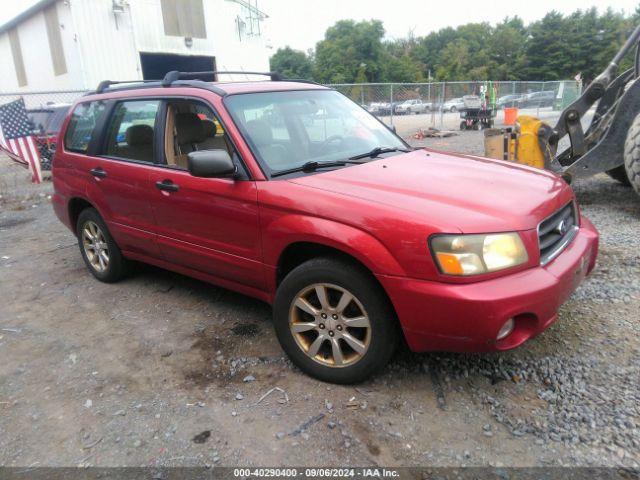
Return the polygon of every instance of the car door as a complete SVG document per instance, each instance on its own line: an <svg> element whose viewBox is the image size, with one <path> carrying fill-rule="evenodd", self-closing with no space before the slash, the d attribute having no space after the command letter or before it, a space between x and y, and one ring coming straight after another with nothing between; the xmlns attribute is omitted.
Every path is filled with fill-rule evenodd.
<svg viewBox="0 0 640 480"><path fill-rule="evenodd" d="M165 107L166 119L163 144L165 151L164 165L157 165L153 168L149 179L154 198L152 202L161 253L165 260L173 264L208 274L223 280L259 289L264 286L264 273L261 259L256 184L246 175L232 144L212 108L201 101L169 101ZM226 148L234 156L242 174L237 178L196 178L186 170L186 149ZM208 126L202 134L198 121ZM176 118L191 119L177 122Z"/></svg>
<svg viewBox="0 0 640 480"><path fill-rule="evenodd" d="M73 113L65 139L66 154L74 156L73 162L78 173L84 180L87 199L98 209L116 242L123 251L158 257L160 252L155 241L154 229L155 225L148 188L149 167L153 162L153 127L159 102L143 100L95 102L79 105ZM99 108L104 110L95 125L81 124L81 117L99 117L91 111ZM78 122L73 122L77 116Z"/></svg>

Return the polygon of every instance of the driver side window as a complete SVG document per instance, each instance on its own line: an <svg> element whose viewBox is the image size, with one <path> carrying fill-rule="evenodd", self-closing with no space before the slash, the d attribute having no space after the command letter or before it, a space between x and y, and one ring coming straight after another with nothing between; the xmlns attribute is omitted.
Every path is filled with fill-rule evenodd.
<svg viewBox="0 0 640 480"><path fill-rule="evenodd" d="M233 159L234 149L223 127L210 107L202 103L188 100L176 100L167 104L167 117L165 129L165 156L167 165L174 168L186 170L188 167L187 156L190 152L204 150L219 149L226 150Z"/></svg>

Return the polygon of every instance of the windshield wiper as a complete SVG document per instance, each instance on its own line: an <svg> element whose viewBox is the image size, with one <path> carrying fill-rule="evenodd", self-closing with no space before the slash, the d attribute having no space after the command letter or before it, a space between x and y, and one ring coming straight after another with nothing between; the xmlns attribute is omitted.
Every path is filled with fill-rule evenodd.
<svg viewBox="0 0 640 480"><path fill-rule="evenodd" d="M349 160L356 160L366 158L375 158L383 153L396 152L396 151L400 152L404 152L406 153L411 151L406 149L401 148L389 147L381 147L379 146L374 148L368 152L350 157Z"/></svg>
<svg viewBox="0 0 640 480"><path fill-rule="evenodd" d="M311 161L307 162L300 166L278 171L271 174L271 177L283 176L291 173L300 172L311 172L315 171L320 168L344 166L348 164L360 164L364 162L352 161L357 159L349 159L347 160L329 161L321 162L315 161Z"/></svg>

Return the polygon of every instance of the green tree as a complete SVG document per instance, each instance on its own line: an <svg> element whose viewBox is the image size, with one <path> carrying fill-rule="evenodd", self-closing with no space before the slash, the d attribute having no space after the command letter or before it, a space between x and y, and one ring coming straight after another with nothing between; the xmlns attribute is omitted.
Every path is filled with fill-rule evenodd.
<svg viewBox="0 0 640 480"><path fill-rule="evenodd" d="M324 39L316 45L315 53L306 54L286 47L277 51L271 60L271 67L289 77L309 78L324 83L415 82L431 77L438 81L503 80L556 80L572 78L580 73L587 83L601 72L640 21L640 5L630 17L610 8L603 11L592 8L564 15L552 10L540 20L526 26L519 17L508 17L493 27L487 23L472 23L441 29L422 37L414 37L411 32L404 38L384 41L384 25L378 20L358 22L344 19L326 30ZM621 63L620 72L633 66L633 52ZM362 97L364 90L355 86L352 94Z"/></svg>
<svg viewBox="0 0 640 480"><path fill-rule="evenodd" d="M312 61L304 52L287 47L278 49L274 55L270 59L270 65L271 71L278 72L287 78L302 79L312 79L313 65Z"/></svg>
<svg viewBox="0 0 640 480"><path fill-rule="evenodd" d="M497 80L518 80L521 76L525 58L525 47L528 33L522 20L517 17L509 18L507 17L495 27L487 45L491 67L490 78Z"/></svg>
<svg viewBox="0 0 640 480"><path fill-rule="evenodd" d="M548 81L565 79L568 71L573 70L572 57L576 47L572 42L574 41L571 29L571 23L563 15L556 11L548 12L540 21L535 22L529 26L529 36L526 48L525 63L523 75L528 79L544 80Z"/></svg>
<svg viewBox="0 0 640 480"><path fill-rule="evenodd" d="M398 39L384 43L385 52L384 57L384 67L382 76L385 82L419 82L424 81L425 77L424 73L424 66L417 60L411 56L411 51L417 46L417 42L411 31L407 38Z"/></svg>
<svg viewBox="0 0 640 480"><path fill-rule="evenodd" d="M316 45L314 77L318 81L325 83L351 83L356 81L361 65L365 65L364 76L368 82L381 81L384 68L383 62L385 55L382 41L384 34L383 23L377 20L357 22L350 20L341 20L327 30L325 34L325 38Z"/></svg>

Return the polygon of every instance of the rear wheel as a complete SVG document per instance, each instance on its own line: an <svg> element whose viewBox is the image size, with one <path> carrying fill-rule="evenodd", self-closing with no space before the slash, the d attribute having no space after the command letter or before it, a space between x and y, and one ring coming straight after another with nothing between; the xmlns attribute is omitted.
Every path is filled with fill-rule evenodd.
<svg viewBox="0 0 640 480"><path fill-rule="evenodd" d="M625 143L624 156L624 168L626 172L627 180L639 195L640 193L640 114L638 114L633 121L629 129Z"/></svg>
<svg viewBox="0 0 640 480"><path fill-rule="evenodd" d="M80 213L76 227L78 242L83 259L87 267L94 277L101 281L109 283L115 282L126 276L129 270L129 264L122 254L119 248L111 236L104 222L98 212L92 208L87 208Z"/></svg>
<svg viewBox="0 0 640 480"><path fill-rule="evenodd" d="M295 364L306 373L324 381L342 384L360 382L386 365L393 353L398 341L397 320L385 293L369 274L357 266L331 257L323 257L308 261L292 270L279 285L274 304L274 323L277 336L284 350Z"/></svg>

